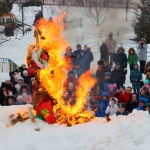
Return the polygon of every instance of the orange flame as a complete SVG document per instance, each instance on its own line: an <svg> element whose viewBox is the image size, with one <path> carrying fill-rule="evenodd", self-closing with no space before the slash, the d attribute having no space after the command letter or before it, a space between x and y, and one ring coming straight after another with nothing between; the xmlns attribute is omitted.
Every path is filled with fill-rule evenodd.
<svg viewBox="0 0 150 150"><path fill-rule="evenodd" d="M57 103L53 108L57 123L61 124L65 123L69 123L71 125L86 122L92 120L94 117L92 113L85 109L86 99L88 93L90 89L90 88L94 86L96 82L96 80L91 77L91 71L89 71L82 75L79 79L79 84L77 88L75 93L76 95L76 102L74 106L68 105L66 106L62 97L63 91L63 83L66 78L67 70L68 67L69 69L69 63L64 60L62 56L62 54L69 45L64 38L63 39L62 33L64 26L65 25L61 22L64 16L64 13L61 17L57 18L52 22L41 19L37 29L39 29L44 37L45 37L45 40L39 39L39 47L42 48L47 51L50 57L49 62L49 67L46 69L41 69L40 72L40 80L41 84L46 90L57 102Z"/></svg>

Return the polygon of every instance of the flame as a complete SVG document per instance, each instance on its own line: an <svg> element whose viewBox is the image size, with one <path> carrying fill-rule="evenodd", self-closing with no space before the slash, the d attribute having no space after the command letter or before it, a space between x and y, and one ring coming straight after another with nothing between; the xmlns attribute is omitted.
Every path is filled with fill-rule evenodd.
<svg viewBox="0 0 150 150"><path fill-rule="evenodd" d="M91 71L89 71L82 75L79 79L79 84L77 88L75 93L76 97L76 102L74 106L68 105L66 106L62 97L63 93L63 82L65 82L67 72L68 72L67 68L70 68L68 60L66 61L62 56L62 54L69 45L69 43L63 38L62 34L64 27L64 25L62 21L64 17L65 14L63 14L58 18L57 18L52 22L44 20L46 19L41 19L38 25L37 29L41 31L43 37L44 35L45 39L46 40L39 39L39 47L42 48L47 51L50 57L49 62L49 67L46 69L41 69L40 72L40 78L41 86L45 88L48 93L56 100L56 104L53 106L53 110L56 118L57 123L61 124L65 123L69 123L71 125L82 123L92 120L94 117L92 113L85 109L85 105L87 100L86 98L90 88L94 86L96 82L96 80L91 77Z"/></svg>

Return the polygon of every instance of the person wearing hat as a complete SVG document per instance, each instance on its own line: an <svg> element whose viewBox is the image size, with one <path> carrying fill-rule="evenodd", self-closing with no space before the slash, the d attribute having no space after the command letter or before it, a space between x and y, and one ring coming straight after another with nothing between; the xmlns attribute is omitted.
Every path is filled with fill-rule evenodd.
<svg viewBox="0 0 150 150"><path fill-rule="evenodd" d="M23 76L24 84L28 84L26 85L31 86L32 84L31 83L31 79L28 75L28 71L26 70L23 71Z"/></svg>
<svg viewBox="0 0 150 150"><path fill-rule="evenodd" d="M109 90L109 89L108 85L112 83L110 77L110 73L106 72L104 76L103 89L101 89L105 92L108 92Z"/></svg>
<svg viewBox="0 0 150 150"><path fill-rule="evenodd" d="M90 70L90 64L93 60L94 59L93 55L91 51L91 48L87 47L86 43L84 46L85 57L86 55L88 59L87 62L86 67L86 71Z"/></svg>
<svg viewBox="0 0 150 150"><path fill-rule="evenodd" d="M150 115L150 102L147 102L145 105L145 111L148 111Z"/></svg>
<svg viewBox="0 0 150 150"><path fill-rule="evenodd" d="M114 97L113 97L110 99L109 106L108 105L105 112L106 116L111 116L117 113L118 111L118 106L117 105L118 99Z"/></svg>
<svg viewBox="0 0 150 150"><path fill-rule="evenodd" d="M111 71L111 79L112 83L116 83L117 87L118 90L120 87L121 85L122 87L125 80L125 76L124 71L120 68L120 64L118 63L116 63L114 70Z"/></svg>
<svg viewBox="0 0 150 150"><path fill-rule="evenodd" d="M108 61L108 49L105 43L105 41L102 41L102 46L100 46L100 59L105 59L103 60Z"/></svg>
<svg viewBox="0 0 150 150"><path fill-rule="evenodd" d="M19 91L22 84L24 84L24 82L23 78L19 78L18 82L19 83L15 85L16 91L17 89L17 95Z"/></svg>
<svg viewBox="0 0 150 150"><path fill-rule="evenodd" d="M116 112L116 116L122 115L126 116L130 113L126 111L125 108L125 104L123 103L118 103L118 109L119 109L117 113Z"/></svg>
<svg viewBox="0 0 150 150"><path fill-rule="evenodd" d="M9 71L10 81L13 85L14 87L17 83L15 80L14 75L15 77L14 71L10 72Z"/></svg>
<svg viewBox="0 0 150 150"><path fill-rule="evenodd" d="M134 91L134 93L137 93L138 94L141 87L141 82L140 82L142 79L142 74L140 70L137 68L139 68L138 64L134 64L134 68L130 73L130 77L132 85L132 87Z"/></svg>
<svg viewBox="0 0 150 150"><path fill-rule="evenodd" d="M27 70L26 65L27 64L22 64L20 68L19 66L19 70L21 74L21 77L23 77L23 71L26 70Z"/></svg>
<svg viewBox="0 0 150 150"><path fill-rule="evenodd" d="M95 112L96 116L99 117L104 117L105 116L105 112L108 105L109 105L108 94L105 92L103 92L101 97L101 101L98 103L97 108Z"/></svg>
<svg viewBox="0 0 150 150"><path fill-rule="evenodd" d="M99 89L103 89L104 73L103 67L103 63L104 65L103 60L100 60L97 62L98 66L98 67L96 71L96 77L98 81L98 86L101 88Z"/></svg>
<svg viewBox="0 0 150 150"><path fill-rule="evenodd" d="M139 104L137 108L136 109L136 110L140 110L144 111L145 107L144 106L147 101L146 102L145 98L139 98Z"/></svg>
<svg viewBox="0 0 150 150"><path fill-rule="evenodd" d="M116 41L117 40L113 39L113 35L114 34L110 33L108 39L106 39L106 45L108 49L108 53L110 57L110 62L109 60L110 63L111 68L113 64L113 55L115 52L117 45Z"/></svg>
<svg viewBox="0 0 150 150"><path fill-rule="evenodd" d="M148 47L146 43L146 39L144 38L142 38L139 42L139 44L137 48L140 52L139 51L139 55L140 67L141 73L144 73L145 66L147 59L147 51Z"/></svg>
<svg viewBox="0 0 150 150"><path fill-rule="evenodd" d="M16 90L13 85L10 81L10 78L5 78L5 82L2 82L1 87L1 88L5 87L7 91L8 90L11 90L14 96L16 94Z"/></svg>

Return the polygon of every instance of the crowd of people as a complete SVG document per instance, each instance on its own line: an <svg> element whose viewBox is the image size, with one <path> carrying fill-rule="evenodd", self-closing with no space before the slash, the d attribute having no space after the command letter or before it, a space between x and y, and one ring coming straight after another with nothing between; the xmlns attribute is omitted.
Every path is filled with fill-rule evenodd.
<svg viewBox="0 0 150 150"><path fill-rule="evenodd" d="M139 53L136 53L135 49L131 47L128 51L128 55L127 56L123 47L117 48L117 44L115 39L113 39L113 35L114 34L110 33L108 39L102 42L102 46L100 48L100 59L97 63L98 67L94 76L97 78L97 84L92 88L87 97L87 102L85 105L86 109L92 110L97 117L113 116L113 114L120 115L127 115L133 111L133 109L141 110L150 112L150 62L147 62L147 49L148 47L144 38L140 39L138 47ZM5 79L5 82L2 82L1 86L0 95L0 105L4 106L32 104L32 99L33 91L34 87L35 75L34 69L29 67L28 69L24 63L19 69L9 73L10 77ZM77 44L75 51L72 51L71 47L68 47L64 55L64 59L72 61L68 61L72 69L68 73L67 78L63 85L64 89L62 96L66 106L67 104L74 105L76 102L76 98L75 93L78 86L78 78L84 73L90 69L90 65L94 58L91 50L86 44L82 50L81 44ZM132 86L125 87L124 85L126 81L127 67L129 64L130 80ZM146 79L143 79L142 74L146 75ZM113 64L116 66L113 69ZM140 67L138 64L139 61Z"/></svg>

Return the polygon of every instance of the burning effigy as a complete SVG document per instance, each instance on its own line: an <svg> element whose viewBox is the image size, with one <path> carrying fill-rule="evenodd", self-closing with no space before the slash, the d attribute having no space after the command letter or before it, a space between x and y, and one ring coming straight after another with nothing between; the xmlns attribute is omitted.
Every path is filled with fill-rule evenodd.
<svg viewBox="0 0 150 150"><path fill-rule="evenodd" d="M94 114L85 109L86 98L90 89L95 85L96 81L95 79L91 77L91 71L86 72L79 78L75 93L76 101L74 105L69 105L71 104L66 105L64 101L63 96L64 91L63 84L65 82L68 71L71 69L69 61L71 61L71 58L67 60L62 57L62 55L66 48L70 46L63 36L62 31L63 33L64 26L63 19L64 15L60 16L52 21L46 21L43 17L39 22L35 29L34 33L35 39L36 37L36 42L29 45L27 52L26 61L27 65L35 70L36 78L35 76L36 81L34 86L33 103L33 108L37 111L37 116L41 116L49 123L67 124L71 125L78 124L90 121L94 119Z"/></svg>

